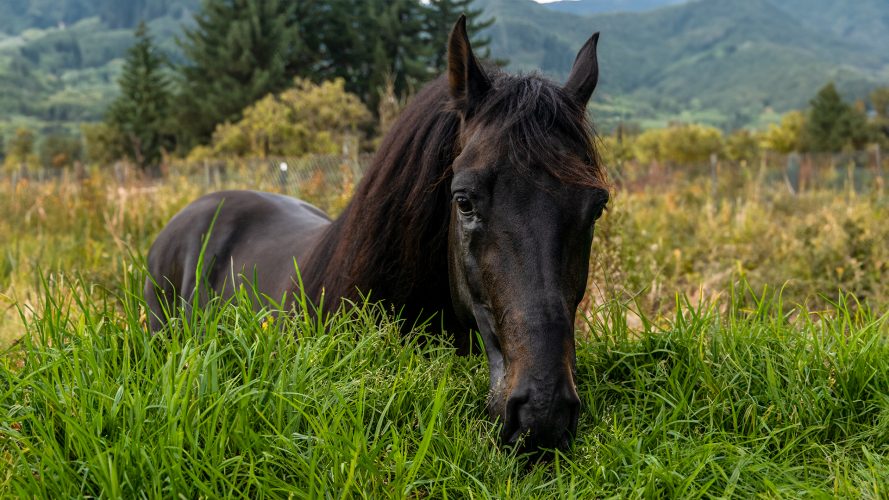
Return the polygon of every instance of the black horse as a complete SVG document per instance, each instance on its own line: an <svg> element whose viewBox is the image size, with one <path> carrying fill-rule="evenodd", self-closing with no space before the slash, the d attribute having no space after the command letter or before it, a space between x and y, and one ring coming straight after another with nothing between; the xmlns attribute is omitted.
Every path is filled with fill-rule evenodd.
<svg viewBox="0 0 889 500"><path fill-rule="evenodd" d="M459 349L470 345L470 330L481 332L490 370L489 414L502 420L502 441L509 445L522 438L528 449L566 447L576 430L580 404L575 385L574 318L585 291L594 224L608 202L608 192L585 108L598 80L595 33L580 50L567 82L561 87L539 76L514 76L480 66L473 54L462 17L449 36L447 75L427 85L406 108L382 144L344 213L333 222L320 210L304 202L280 195L248 191L211 193L186 207L161 231L148 256L150 276L145 287L152 329L163 328L166 310L180 302L198 308L207 297L195 293L197 260L205 243L203 279L216 292L227 297L243 283L252 284L271 298L291 297L300 291L294 265L297 261L305 294L328 313L338 307L343 299L356 300L363 294L396 307L407 320L437 315ZM206 243L202 240L213 221L212 231Z"/></svg>

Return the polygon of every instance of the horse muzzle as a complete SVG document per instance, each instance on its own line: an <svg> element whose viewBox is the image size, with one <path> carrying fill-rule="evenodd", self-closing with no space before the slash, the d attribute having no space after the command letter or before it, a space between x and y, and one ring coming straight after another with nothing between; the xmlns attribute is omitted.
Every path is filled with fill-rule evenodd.
<svg viewBox="0 0 889 500"><path fill-rule="evenodd" d="M570 379L551 384L538 381L519 385L507 398L505 403L501 436L501 443L508 447L518 447L519 452L529 452L544 449L566 449L572 442L576 432L580 407L580 401L573 383Z"/></svg>

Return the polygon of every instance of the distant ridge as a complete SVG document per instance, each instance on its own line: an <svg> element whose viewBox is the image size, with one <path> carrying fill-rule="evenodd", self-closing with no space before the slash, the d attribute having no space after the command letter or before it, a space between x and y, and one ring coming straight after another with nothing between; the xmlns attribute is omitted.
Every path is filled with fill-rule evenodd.
<svg viewBox="0 0 889 500"><path fill-rule="evenodd" d="M889 84L889 43L882 45L881 23L889 19L889 2L882 0L810 0L699 0L646 12L597 14L581 16L527 0L476 0L497 21L489 30L493 56L509 60L512 69L527 70L539 69L556 78L565 78L577 49L592 32L601 30L600 51L601 83L595 109L599 122L611 125L625 119L653 125L675 120L700 121L729 129L774 120L779 112L804 107L820 87L833 80L848 97L863 97L872 87ZM832 20L845 23L846 28L830 26L831 19L804 6L808 2L842 5L849 12ZM856 31L858 25L871 26L872 34L859 35Z"/></svg>
<svg viewBox="0 0 889 500"><path fill-rule="evenodd" d="M562 0L560 1L543 4L547 8L555 11L579 15L587 15L603 13L628 12L641 12L653 10L666 6L684 3L689 0Z"/></svg>

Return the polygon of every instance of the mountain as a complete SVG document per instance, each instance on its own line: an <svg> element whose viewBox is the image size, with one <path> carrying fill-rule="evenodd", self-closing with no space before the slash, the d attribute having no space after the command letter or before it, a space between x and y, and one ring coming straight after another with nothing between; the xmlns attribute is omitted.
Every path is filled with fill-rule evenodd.
<svg viewBox="0 0 889 500"><path fill-rule="evenodd" d="M563 0L544 4L547 8L555 11L579 15L586 15L602 13L625 12L641 12L653 10L661 7L679 4L683 3L688 0Z"/></svg>
<svg viewBox="0 0 889 500"><path fill-rule="evenodd" d="M133 30L140 19L145 19L160 48L175 59L179 53L174 37L180 33L183 23L189 23L201 0L0 0L0 76L0 135L9 135L9 129L22 125L40 129L75 127L77 122L99 120L107 105L117 93L117 80L124 55L133 40Z"/></svg>
<svg viewBox="0 0 889 500"><path fill-rule="evenodd" d="M0 32L10 35L18 34L28 29L43 29L76 23L84 19L96 17L109 29L134 28L140 20L151 21L159 18L168 17L181 20L192 17L190 13L198 8L200 0L8 0L0 0L0 12L4 13L0 20Z"/></svg>
<svg viewBox="0 0 889 500"><path fill-rule="evenodd" d="M775 113L805 106L821 86L833 80L848 97L861 97L878 84L886 84L889 67L889 51L863 44L818 25L818 19L802 7L803 0L799 0L798 9L778 6L770 0L700 0L640 13L615 13L581 16L557 11L528 0L480 0L476 3L498 21L488 30L493 56L509 60L512 69L531 70L538 68L557 79L566 77L577 50L594 30L602 33L599 46L601 81L594 108L600 121L607 125L626 119L652 125L675 119L701 121L728 128L774 119ZM885 18L889 11L889 2L873 0L873 6ZM836 2L853 11L860 0L822 0L826 3Z"/></svg>
<svg viewBox="0 0 889 500"><path fill-rule="evenodd" d="M889 0L855 0L854 2L837 0L774 0L775 5L793 16L807 26L828 32L834 36L867 49L889 52Z"/></svg>
<svg viewBox="0 0 889 500"><path fill-rule="evenodd" d="M493 57L508 60L511 70L539 70L559 80L566 77L578 48L595 31L601 31L600 50L601 82L592 106L599 125L606 129L621 121L634 121L648 127L676 120L705 122L726 128L761 124L790 109L803 108L825 82L834 81L847 99L864 97L872 88L889 82L889 0L584 0L541 5L529 0L474 0L496 22L488 29ZM201 0L0 0L0 134L8 138L12 128L22 125L41 130L63 127L74 128L78 122L100 119L108 103L115 97L122 58L132 42L132 31L138 19L146 19L156 42L176 62L180 56L175 38L198 10Z"/></svg>

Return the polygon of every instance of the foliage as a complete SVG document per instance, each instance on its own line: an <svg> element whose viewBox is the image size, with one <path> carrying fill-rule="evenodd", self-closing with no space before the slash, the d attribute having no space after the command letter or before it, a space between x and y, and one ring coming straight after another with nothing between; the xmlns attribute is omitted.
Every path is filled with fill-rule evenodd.
<svg viewBox="0 0 889 500"><path fill-rule="evenodd" d="M166 62L164 57L155 47L144 23L140 23L135 32L136 42L129 50L119 82L120 94L110 107L106 119L110 127L116 129L124 140L120 147L134 163L144 170L155 167L161 162L163 152L172 149L173 142L172 135L173 126L170 121L171 105L171 92L170 83L164 69Z"/></svg>
<svg viewBox="0 0 889 500"><path fill-rule="evenodd" d="M600 52L602 71L601 88L592 104L599 124L611 128L628 119L658 126L674 121L707 123L728 131L744 127L757 128L769 122L773 114L803 108L822 84L833 78L844 95L862 99L877 81L884 81L888 60L883 40L889 30L879 27L889 19L889 4L881 0L739 0L684 2L677 6L645 12L585 16L555 11L543 4L497 0L478 0L475 5L498 22L487 32L493 57L508 57L510 70L542 70L558 80L566 78L578 49L593 31L601 31ZM815 30L804 18L819 16L828 9L838 14ZM625 9L640 2L623 0L619 2L595 1L596 6L620 3ZM851 36L863 40L860 45L847 42ZM814 9L805 5L814 1L824 8ZM575 2L563 2L571 7L583 7ZM844 29L832 29L842 21ZM785 4L794 3L792 10Z"/></svg>
<svg viewBox="0 0 889 500"><path fill-rule="evenodd" d="M231 155L245 157L292 156L298 157L309 154L333 154L341 152L344 142L348 137L357 138L361 126L369 124L371 116L369 112L355 95L346 93L342 79L317 85L306 80L297 78L293 87L277 95L269 95L244 110L242 119L236 123L219 125L213 135L213 151L219 155Z"/></svg>
<svg viewBox="0 0 889 500"><path fill-rule="evenodd" d="M8 142L6 155L4 159L4 170L8 172L14 170L24 167L33 167L37 165L38 161L34 153L35 143L35 135L31 130L24 128L19 128Z"/></svg>
<svg viewBox="0 0 889 500"><path fill-rule="evenodd" d="M240 120L242 110L268 93L279 91L286 86L294 71L289 66L295 58L292 52L302 48L296 44L297 27L292 24L295 7L293 3L282 0L204 0L200 11L195 18L195 26L186 29L181 44L187 62L179 68L181 87L176 103L177 119L182 142L187 146L207 142L217 124Z"/></svg>
<svg viewBox="0 0 889 500"><path fill-rule="evenodd" d="M732 161L750 163L759 158L760 152L758 135L745 129L741 129L732 133L725 138L724 157Z"/></svg>
<svg viewBox="0 0 889 500"><path fill-rule="evenodd" d="M889 120L889 87L882 87L872 90L870 98L874 111L878 118Z"/></svg>
<svg viewBox="0 0 889 500"><path fill-rule="evenodd" d="M462 14L467 15L467 30L471 37L471 44L476 55L482 59L489 59L491 54L489 46L491 38L482 34L495 23L494 17L482 20L483 10L479 8L473 8L474 0L429 0L427 7L425 31L429 33L431 38L429 44L433 48L431 60L435 73L443 73L447 66L446 51L434 49L438 47L447 47L448 38L456 20Z"/></svg>
<svg viewBox="0 0 889 500"><path fill-rule="evenodd" d="M640 192L619 189L596 228L590 281L577 348L579 393L584 405L575 447L548 464L534 464L496 446L498 427L484 416L488 374L481 356L462 358L438 342L401 337L388 312L363 304L323 325L304 316L256 311L244 294L228 305L217 302L157 336L144 329L142 256L163 224L187 203L207 190L264 186L252 181L209 186L178 175L151 185L122 184L98 168L76 182L0 182L0 338L8 347L0 361L0 458L0 495L12 497L144 496L406 496L587 497L810 496L879 496L887 485L889 317L889 255L886 199L875 195L819 191L791 194L740 172L746 184L713 200L708 177L695 177L690 166ZM764 175L784 170L771 165Z"/></svg>
<svg viewBox="0 0 889 500"><path fill-rule="evenodd" d="M41 142L39 150L40 163L45 167L58 168L73 166L75 162L79 162L82 158L83 149L83 145L80 137L67 134L54 133L45 136Z"/></svg>
<svg viewBox="0 0 889 500"><path fill-rule="evenodd" d="M81 133L83 137L86 159L94 165L108 165L124 156L125 152L123 146L125 139L119 129L101 121L100 123L89 123L81 125Z"/></svg>
<svg viewBox="0 0 889 500"><path fill-rule="evenodd" d="M889 148L889 87L882 87L874 90L871 94L870 99L876 116L872 125L874 130L874 136L881 139L884 144Z"/></svg>
<svg viewBox="0 0 889 500"><path fill-rule="evenodd" d="M662 161L675 164L689 165L708 162L712 155L721 153L723 145L722 133L717 129L703 125L691 124L683 124L661 129L651 129L644 132L635 139L635 155L639 160L647 163L655 161Z"/></svg>
<svg viewBox="0 0 889 500"><path fill-rule="evenodd" d="M771 124L766 131L762 134L761 146L764 149L784 154L802 151L803 147L803 136L806 126L806 118L805 114L799 111L792 111L783 116L779 124Z"/></svg>
<svg viewBox="0 0 889 500"><path fill-rule="evenodd" d="M862 149L869 141L869 133L864 113L845 103L833 83L829 83L818 92L811 102L811 108L807 117L804 138L804 145L809 151L822 152L834 152L846 149Z"/></svg>
<svg viewBox="0 0 889 500"><path fill-rule="evenodd" d="M246 289L227 305L217 301L189 318L177 315L174 327L154 336L143 327L142 273L128 269L123 275L124 288L114 295L64 276L48 276L26 321L26 336L0 363L2 455L9 471L0 480L0 488L11 497L95 497L268 497L305 496L561 498L631 497L877 496L888 486L889 468L883 456L889 433L886 396L889 392L887 317L855 310L845 297L818 315L799 309L794 321L780 307L782 297L737 289L722 312L709 302L694 306L681 298L671 317L634 331L626 324L627 306L610 302L590 317L591 334L578 340L577 377L582 410L575 447L539 465L496 446L498 427L483 414L487 374L482 356L457 357L452 349L415 333L405 341L397 324L381 309L365 303L321 323L304 314L275 316L266 310L256 311Z"/></svg>
<svg viewBox="0 0 889 500"><path fill-rule="evenodd" d="M4 16L0 19L0 31L9 34L17 34L28 29L41 29L55 27L61 24L70 25L87 18L98 17L104 24L113 29L132 29L141 21L148 21L167 15L181 19L190 10L194 10L198 4L198 0L137 0L122 2L115 0L0 0L0 12L4 12Z"/></svg>

